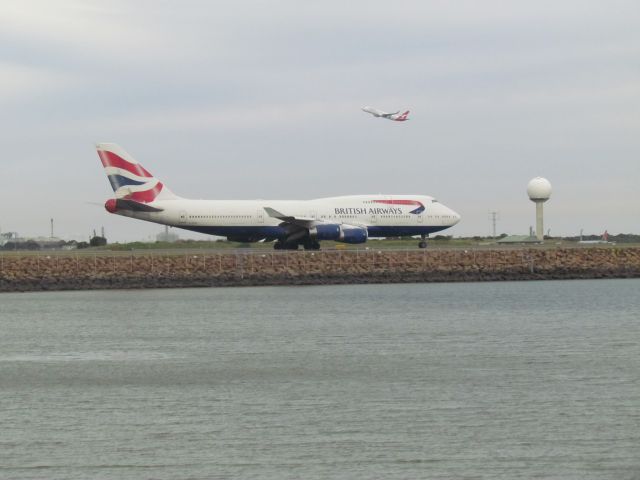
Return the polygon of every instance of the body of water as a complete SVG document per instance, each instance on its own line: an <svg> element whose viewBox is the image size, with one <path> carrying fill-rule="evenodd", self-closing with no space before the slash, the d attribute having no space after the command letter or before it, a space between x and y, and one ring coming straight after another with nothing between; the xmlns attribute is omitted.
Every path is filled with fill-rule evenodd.
<svg viewBox="0 0 640 480"><path fill-rule="evenodd" d="M196 289L0 294L0 479L208 479L212 478L311 479L341 478L358 479L639 479L640 471L640 280L574 281Z"/></svg>

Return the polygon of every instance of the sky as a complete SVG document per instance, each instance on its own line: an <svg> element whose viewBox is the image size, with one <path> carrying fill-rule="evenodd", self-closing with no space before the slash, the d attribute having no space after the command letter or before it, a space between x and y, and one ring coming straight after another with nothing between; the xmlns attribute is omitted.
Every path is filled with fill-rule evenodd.
<svg viewBox="0 0 640 480"><path fill-rule="evenodd" d="M326 1L274 0L216 1L206 0L2 0L0 12L0 229L27 235L49 235L49 218L55 218L55 235L68 239L84 239L103 226L110 242L153 239L161 226L108 214L101 205L113 194L95 151L95 142L117 142L178 195L191 198L224 199L303 199L352 194L430 194L462 215L461 223L443 233L458 236L489 235L492 231L489 211L498 211L497 233L525 234L535 222L535 208L526 195L527 182L538 175L550 180L554 192L545 206L545 227L553 236L586 233L640 233L640 3L636 1L544 0L470 0ZM411 122L397 123L371 117L359 109L366 104L388 111L411 109ZM182 237L202 238L206 236L179 231Z"/></svg>

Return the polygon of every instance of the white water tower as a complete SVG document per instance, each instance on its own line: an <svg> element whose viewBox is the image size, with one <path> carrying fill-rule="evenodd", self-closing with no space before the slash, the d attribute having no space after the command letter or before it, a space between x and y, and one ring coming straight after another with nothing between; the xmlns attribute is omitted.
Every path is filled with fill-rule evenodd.
<svg viewBox="0 0 640 480"><path fill-rule="evenodd" d="M536 236L538 240L542 242L544 233L543 226L543 203L547 201L550 198L552 190L550 182L546 179L541 177L536 177L529 182L527 188L527 193L531 201L533 201L536 205Z"/></svg>

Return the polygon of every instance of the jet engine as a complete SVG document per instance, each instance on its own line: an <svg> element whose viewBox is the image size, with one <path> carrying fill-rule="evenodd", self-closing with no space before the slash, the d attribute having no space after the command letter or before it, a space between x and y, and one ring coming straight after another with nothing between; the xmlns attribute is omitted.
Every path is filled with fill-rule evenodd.
<svg viewBox="0 0 640 480"><path fill-rule="evenodd" d="M317 224L309 229L309 236L314 240L332 240L340 242L353 244L364 243L368 240L368 232L366 228L345 224Z"/></svg>

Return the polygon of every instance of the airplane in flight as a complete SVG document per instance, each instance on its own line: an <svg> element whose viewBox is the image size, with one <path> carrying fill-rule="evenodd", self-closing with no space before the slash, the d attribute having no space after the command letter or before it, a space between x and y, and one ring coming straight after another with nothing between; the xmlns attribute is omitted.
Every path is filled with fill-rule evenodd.
<svg viewBox="0 0 640 480"><path fill-rule="evenodd" d="M392 113L388 113L374 108L369 106L364 106L361 110L372 115L375 117L385 118L389 120L397 121L401 122L409 120L408 116L409 114L409 110L402 113L399 111Z"/></svg>
<svg viewBox="0 0 640 480"><path fill-rule="evenodd" d="M192 231L224 237L231 241L244 242L273 241L276 250L297 250L301 244L307 250L319 250L322 239L358 245L373 237L420 236L419 248L426 248L426 238L429 234L449 228L459 222L461 216L429 195L352 195L301 201L287 200L204 200L187 199L177 196L130 155L114 143L101 143L96 145L98 154L116 197L106 200L105 209L110 213Z"/></svg>

